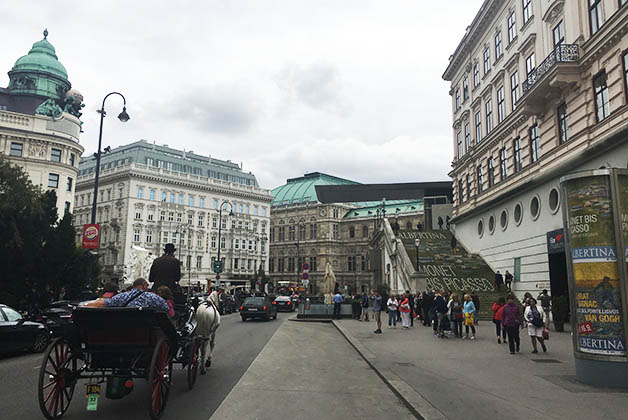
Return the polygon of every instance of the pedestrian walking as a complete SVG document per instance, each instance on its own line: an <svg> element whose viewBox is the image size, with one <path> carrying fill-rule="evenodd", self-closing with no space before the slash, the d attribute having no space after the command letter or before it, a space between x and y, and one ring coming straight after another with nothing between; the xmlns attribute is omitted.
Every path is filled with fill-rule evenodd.
<svg viewBox="0 0 628 420"><path fill-rule="evenodd" d="M435 334L441 338L445 338L445 330L449 330L449 320L447 316L447 301L445 298L446 293L445 290L442 290L439 296L436 297L434 304L435 320L434 318Z"/></svg>
<svg viewBox="0 0 628 420"><path fill-rule="evenodd" d="M415 308L417 319L423 323L424 324L423 303L423 293L417 293L415 300Z"/></svg>
<svg viewBox="0 0 628 420"><path fill-rule="evenodd" d="M442 230L444 221L443 220L441 216L438 216L438 222L439 230Z"/></svg>
<svg viewBox="0 0 628 420"><path fill-rule="evenodd" d="M361 306L362 310L361 312L360 321L363 321L368 322L369 320L369 316L368 312L369 308L369 300L368 295L364 291L361 297Z"/></svg>
<svg viewBox="0 0 628 420"><path fill-rule="evenodd" d="M500 297L497 301L493 303L492 309L493 315L493 322L496 328L497 343L501 345L501 337L503 336L505 343L506 341L506 331L502 327L503 308L505 304L505 300L504 297Z"/></svg>
<svg viewBox="0 0 628 420"><path fill-rule="evenodd" d="M474 316L474 324L477 325L479 324L480 301L479 297L475 291L470 294L470 296L472 301L473 301L475 309Z"/></svg>
<svg viewBox="0 0 628 420"><path fill-rule="evenodd" d="M411 310L411 306L409 297L409 292L407 292L402 295L401 300L399 304L399 309L401 313L402 321L402 328L409 329L409 325Z"/></svg>
<svg viewBox="0 0 628 420"><path fill-rule="evenodd" d="M415 308L416 300L414 296L410 291L406 291L406 295L408 299L410 308L410 312L409 316L410 322L410 327L414 327L414 319L416 316Z"/></svg>
<svg viewBox="0 0 628 420"><path fill-rule="evenodd" d="M453 329L455 338L462 338L463 307L457 294L451 294L449 305L448 303L449 315L450 320L453 324Z"/></svg>
<svg viewBox="0 0 628 420"><path fill-rule="evenodd" d="M457 240L455 236L455 235L452 234L451 244L451 250L452 254L456 254L457 246Z"/></svg>
<svg viewBox="0 0 628 420"><path fill-rule="evenodd" d="M465 339L469 339L469 328L472 334L470 339L475 340L475 333L476 333L474 324L475 324L474 318L477 311L472 299L469 294L465 294L464 297L463 313L465 329Z"/></svg>
<svg viewBox="0 0 628 420"><path fill-rule="evenodd" d="M419 221L417 225L417 228L418 232L422 232L423 230L423 224Z"/></svg>
<svg viewBox="0 0 628 420"><path fill-rule="evenodd" d="M502 324L505 329L507 334L510 353L514 355L515 353L520 351L520 344L519 329L523 327L523 318L519 306L515 303L513 294L509 294L506 300L506 304L502 310Z"/></svg>
<svg viewBox="0 0 628 420"><path fill-rule="evenodd" d="M544 342L543 334L543 330L545 327L546 320L544 311L538 309L536 299L530 298L528 302L528 306L525 310L524 317L527 322L528 335L530 336L531 342L533 349L532 353L538 353L537 346L537 340L540 344L544 353L548 350Z"/></svg>
<svg viewBox="0 0 628 420"><path fill-rule="evenodd" d="M396 328L397 320L397 312L399 303L395 296L391 295L387 302L388 322L388 328Z"/></svg>
<svg viewBox="0 0 628 420"><path fill-rule="evenodd" d="M542 309L545 314L545 317L548 323L549 317L551 305L551 298L548 294L548 291L544 288L542 292L537 298L540 303Z"/></svg>
<svg viewBox="0 0 628 420"><path fill-rule="evenodd" d="M379 291L375 290L374 289L372 299L373 317L377 325L377 329L373 332L377 334L382 334L381 325L381 318L382 302L383 298L380 296Z"/></svg>
<svg viewBox="0 0 628 420"><path fill-rule="evenodd" d="M333 296L334 309L333 307L333 318L338 319L340 319L341 307L343 300L344 300L342 296L339 292L335 292L337 293Z"/></svg>
<svg viewBox="0 0 628 420"><path fill-rule="evenodd" d="M509 292L512 290L512 286L511 286L514 279L512 274L507 270L506 269L505 276L505 280L506 288Z"/></svg>
<svg viewBox="0 0 628 420"><path fill-rule="evenodd" d="M499 270L498 269L495 275L495 286L498 292L500 292L504 281L503 277Z"/></svg>
<svg viewBox="0 0 628 420"><path fill-rule="evenodd" d="M526 292L524 295L523 302L524 308L528 308L527 307L529 303L529 300L533 298L533 297L530 292Z"/></svg>
<svg viewBox="0 0 628 420"><path fill-rule="evenodd" d="M450 230L451 225L450 224L451 219L449 215L447 215L446 218L446 229L449 230Z"/></svg>

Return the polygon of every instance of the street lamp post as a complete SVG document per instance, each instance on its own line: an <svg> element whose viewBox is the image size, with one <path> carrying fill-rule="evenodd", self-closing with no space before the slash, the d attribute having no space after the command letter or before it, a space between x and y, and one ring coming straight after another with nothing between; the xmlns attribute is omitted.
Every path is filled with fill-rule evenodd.
<svg viewBox="0 0 628 420"><path fill-rule="evenodd" d="M94 193L91 218L91 224L96 224L96 216L97 200L99 184L99 174L101 157L102 137L104 117L106 116L105 106L105 102L108 97L115 94L121 96L123 100L123 111L118 115L118 119L122 122L127 122L130 118L126 110L126 99L121 93L115 92L111 92L104 97L101 109L97 111L101 114L100 123L98 149L96 156L95 181L94 186Z"/></svg>
<svg viewBox="0 0 628 420"><path fill-rule="evenodd" d="M218 246L217 261L221 262L220 256L221 248L221 240L222 220L222 210L226 203L227 204L231 207L230 208L229 216L233 216L234 215L233 210L233 205L229 202L225 201L220 204L219 209L219 214L218 229L219 227L218 236Z"/></svg>
<svg viewBox="0 0 628 420"><path fill-rule="evenodd" d="M416 252L416 267L417 273L419 270L419 249L421 242L420 238L416 238L414 242L415 242Z"/></svg>

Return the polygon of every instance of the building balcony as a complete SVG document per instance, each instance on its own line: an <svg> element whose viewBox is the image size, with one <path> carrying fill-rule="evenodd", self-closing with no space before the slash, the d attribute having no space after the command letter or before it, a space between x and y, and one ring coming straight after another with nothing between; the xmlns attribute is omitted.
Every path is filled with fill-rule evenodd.
<svg viewBox="0 0 628 420"><path fill-rule="evenodd" d="M560 44L545 59L541 64L534 69L522 83L522 97L520 101L528 111L535 114L542 112L545 105L548 101L560 96L561 92L577 84L580 79L579 62L580 55L578 44Z"/></svg>

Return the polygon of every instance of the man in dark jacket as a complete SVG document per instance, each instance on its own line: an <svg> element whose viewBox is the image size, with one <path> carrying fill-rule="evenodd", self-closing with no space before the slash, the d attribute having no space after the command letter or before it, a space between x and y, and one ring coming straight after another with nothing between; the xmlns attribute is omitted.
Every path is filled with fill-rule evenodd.
<svg viewBox="0 0 628 420"><path fill-rule="evenodd" d="M174 255L176 250L174 244L170 243L165 245L164 251L164 255L154 260L149 275L149 281L153 283L153 290L155 290L159 287L164 285L168 287L174 295L178 291L179 287L178 283L181 277L181 269L179 260Z"/></svg>
<svg viewBox="0 0 628 420"><path fill-rule="evenodd" d="M429 326L432 321L432 309L435 297L434 295L434 291L430 292L425 292L422 301L422 306L424 318L423 322L424 326Z"/></svg>
<svg viewBox="0 0 628 420"><path fill-rule="evenodd" d="M495 286L498 292L501 291L501 287L503 284L504 280L502 275L499 270L498 270L495 275Z"/></svg>

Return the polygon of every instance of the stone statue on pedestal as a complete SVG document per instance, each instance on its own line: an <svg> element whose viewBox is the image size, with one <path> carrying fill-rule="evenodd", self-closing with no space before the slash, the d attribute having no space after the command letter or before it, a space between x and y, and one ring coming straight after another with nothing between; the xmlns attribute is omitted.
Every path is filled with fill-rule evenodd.
<svg viewBox="0 0 628 420"><path fill-rule="evenodd" d="M333 295L336 283L336 278L333 271L331 264L327 261L325 268L325 274L323 279L322 290L324 297L324 304L333 304Z"/></svg>

